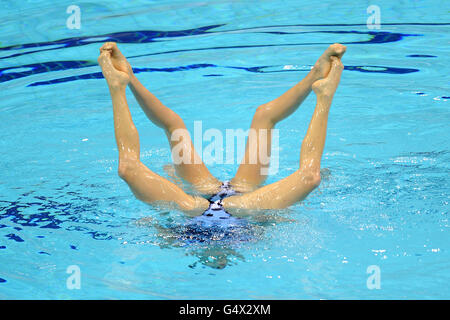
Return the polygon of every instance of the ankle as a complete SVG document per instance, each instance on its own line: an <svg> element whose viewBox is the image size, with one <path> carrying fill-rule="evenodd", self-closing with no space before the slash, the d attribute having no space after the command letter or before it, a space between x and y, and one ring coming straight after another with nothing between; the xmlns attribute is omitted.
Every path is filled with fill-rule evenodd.
<svg viewBox="0 0 450 320"><path fill-rule="evenodd" d="M133 72L131 72L130 74L129 72L130 80L128 84L128 85L133 87L138 83L138 79L137 78Z"/></svg>
<svg viewBox="0 0 450 320"><path fill-rule="evenodd" d="M317 95L317 105L321 106L321 109L325 110L329 110L329 109L331 105L332 100L332 96L327 95L323 95L321 94L322 95Z"/></svg>
<svg viewBox="0 0 450 320"><path fill-rule="evenodd" d="M108 85L111 95L120 95L125 93L126 89L126 84L121 83L117 82L112 82L114 83L108 83Z"/></svg>

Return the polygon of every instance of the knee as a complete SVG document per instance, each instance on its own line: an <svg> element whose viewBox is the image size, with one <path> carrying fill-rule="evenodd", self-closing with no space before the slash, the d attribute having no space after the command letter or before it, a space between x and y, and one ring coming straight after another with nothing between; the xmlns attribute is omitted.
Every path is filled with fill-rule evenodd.
<svg viewBox="0 0 450 320"><path fill-rule="evenodd" d="M120 178L121 178L126 181L131 177L136 170L138 166L138 162L137 161L125 160L119 160L118 174Z"/></svg>
<svg viewBox="0 0 450 320"><path fill-rule="evenodd" d="M268 103L267 103L259 106L256 110L253 118L255 121L262 122L273 123L275 119L273 119L273 113L271 110L272 106Z"/></svg>
<svg viewBox="0 0 450 320"><path fill-rule="evenodd" d="M208 209L209 203L207 200L201 197L200 197L189 196L184 199L176 201L177 204L180 209L185 212L188 216L193 216L191 217L197 216L203 212Z"/></svg>
<svg viewBox="0 0 450 320"><path fill-rule="evenodd" d="M303 180L304 183L312 190L316 188L320 185L321 181L320 170L315 170L313 171L303 172L302 176Z"/></svg>
<svg viewBox="0 0 450 320"><path fill-rule="evenodd" d="M184 129L186 128L184 122L180 116L174 112L172 112L172 114L164 120L166 121L165 126L166 131L170 134L174 131L178 129Z"/></svg>

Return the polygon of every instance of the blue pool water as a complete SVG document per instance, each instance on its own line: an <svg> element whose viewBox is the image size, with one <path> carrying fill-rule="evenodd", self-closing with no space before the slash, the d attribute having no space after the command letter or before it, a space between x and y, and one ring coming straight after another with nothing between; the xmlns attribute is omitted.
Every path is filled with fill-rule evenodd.
<svg viewBox="0 0 450 320"><path fill-rule="evenodd" d="M0 149L0 299L384 299L450 298L449 193L450 146L449 141L449 15L445 1L377 1L381 15L381 29L367 29L369 2L313 1L135 1L125 5L109 1L76 1L81 10L81 29L66 28L67 8L73 2L61 1L56 4L49 1L0 2ZM247 129L255 107L278 96L302 78L328 44L338 42L347 45L342 80L332 106L323 163L323 183L305 201L286 210L249 220L247 226L220 232L208 228L192 236L188 222L179 212L152 208L135 199L124 182L117 177L117 150L114 139L111 100L96 60L102 41L117 41L143 83L167 105L180 114L191 130L195 121L203 120L203 129ZM298 168L300 146L316 101L312 94L294 115L279 124L279 168L268 184L288 175ZM163 168L171 162L169 146L162 131L149 122L128 91L128 101L140 136L142 161L158 174L168 177ZM231 179L239 163L208 165L212 173L222 180ZM81 272L81 289L68 289L68 266L77 266ZM368 289L368 266L379 267L381 289Z"/></svg>

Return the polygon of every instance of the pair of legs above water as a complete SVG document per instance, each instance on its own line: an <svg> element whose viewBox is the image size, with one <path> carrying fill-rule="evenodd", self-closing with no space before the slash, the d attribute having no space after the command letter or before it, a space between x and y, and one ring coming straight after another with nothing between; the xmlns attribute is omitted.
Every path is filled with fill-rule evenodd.
<svg viewBox="0 0 450 320"><path fill-rule="evenodd" d="M244 157L235 176L231 181L232 188L242 194L223 199L224 209L235 215L245 215L256 209L282 209L302 200L320 184L320 164L326 137L328 115L333 97L339 83L343 67L341 60L346 48L339 44L333 44L325 51L305 78L278 98L260 106L256 110L252 120L251 127L256 134L248 137ZM204 197L188 195L177 185L158 175L145 166L140 160L139 136L131 117L126 98L126 87L129 86L140 106L150 120L156 125L164 130L172 150L176 147L185 161L177 161L174 165L177 175L189 183L201 194L214 194L220 190L221 182L210 173L195 150L189 135L179 135L177 139L173 139L174 132L187 132L184 122L175 112L166 106L140 83L134 74L130 65L115 43L109 42L101 46L98 61L108 85L113 104L115 136L119 152L119 176L125 180L137 198L148 203L168 205L173 206L192 216L199 215L208 208L209 202ZM271 146L271 131L277 123L292 114L300 105L313 89L317 97L317 103L305 137L302 142L299 169L287 177L275 183L260 187L267 177L264 169L269 167L267 163L262 163L258 156L262 147L270 154ZM261 139L260 130L267 132L267 139Z"/></svg>

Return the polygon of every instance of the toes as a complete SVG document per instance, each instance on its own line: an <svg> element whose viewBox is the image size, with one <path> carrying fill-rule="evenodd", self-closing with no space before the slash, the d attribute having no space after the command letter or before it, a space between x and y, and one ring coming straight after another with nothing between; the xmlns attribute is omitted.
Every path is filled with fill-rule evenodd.
<svg viewBox="0 0 450 320"><path fill-rule="evenodd" d="M117 49L117 44L114 42L107 42L105 43L104 43L100 49L100 51L107 50L109 50L113 52L114 51Z"/></svg>
<svg viewBox="0 0 450 320"><path fill-rule="evenodd" d="M333 43L335 44L330 45L330 49L331 53L330 55L339 57L340 58L342 57L346 50L346 46L343 45L338 43Z"/></svg>
<svg viewBox="0 0 450 320"><path fill-rule="evenodd" d="M341 58L346 51L346 46L342 45L341 44L337 52L338 53L338 57Z"/></svg>
<svg viewBox="0 0 450 320"><path fill-rule="evenodd" d="M110 53L108 54L112 55L112 50L103 48L100 48L100 55L104 53Z"/></svg>
<svg viewBox="0 0 450 320"><path fill-rule="evenodd" d="M117 44L114 42L107 42L102 46L104 46L109 49L113 49L117 47Z"/></svg>

